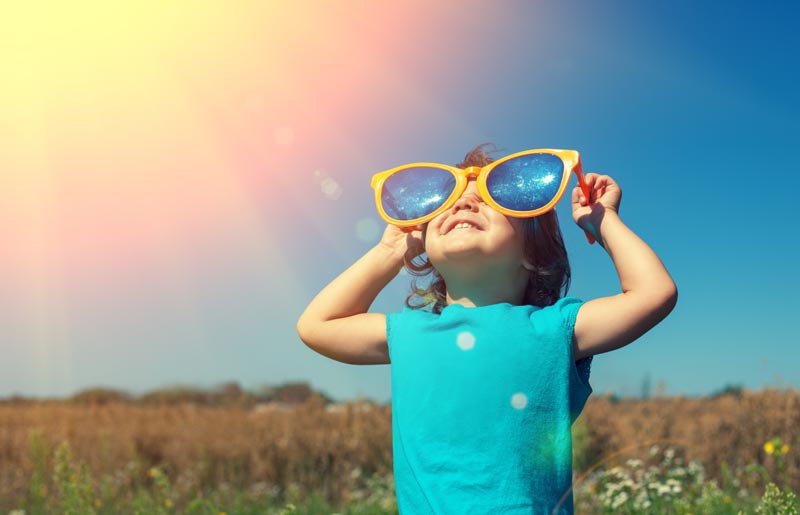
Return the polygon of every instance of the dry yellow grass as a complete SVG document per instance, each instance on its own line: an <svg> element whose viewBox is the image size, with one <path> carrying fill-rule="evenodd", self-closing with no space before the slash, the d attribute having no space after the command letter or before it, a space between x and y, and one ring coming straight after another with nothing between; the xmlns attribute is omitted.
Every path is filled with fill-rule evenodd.
<svg viewBox="0 0 800 515"><path fill-rule="evenodd" d="M18 500L37 467L36 452L31 452L33 433L46 443L46 470L52 470L53 451L61 441L68 441L77 462L87 463L94 477L112 477L115 487L122 490L145 479L150 466L162 466L179 492L189 497L224 485L251 492L282 491L292 484L304 491L321 489L330 500L346 500L349 492L372 474L391 475L391 407L352 403L338 409L326 408L320 399L313 398L297 408L257 407L144 406L125 403L87 406L60 404L0 404L0 499ZM761 448L772 436L779 436L791 447L786 457L789 482L796 490L800 482L800 466L798 432L800 425L800 394L796 391L761 391L711 398L688 399L678 398L612 402L604 397L592 397L579 421L588 429L582 462L589 466L608 457L623 448L636 447L618 456L623 459L647 452L649 441L672 440L687 459L701 460L710 477L719 477L722 461L732 466L762 462L769 470L772 458Z"/></svg>
<svg viewBox="0 0 800 515"><path fill-rule="evenodd" d="M359 466L363 476L391 473L391 413L389 408L376 406L364 410L352 404L337 412L326 409L318 399L313 399L296 409L199 408L191 405L154 407L120 404L98 406L42 405L0 406L0 498L18 499L37 465L30 450L32 433L39 433L49 449L45 470L52 470L53 451L61 441L68 441L78 462L87 463L94 477L111 476L120 490L142 480L150 466L161 466L181 493L188 496L225 484L232 488L280 491L292 483L303 489L322 489L330 499L343 498L358 479L351 476L350 472Z"/></svg>
<svg viewBox="0 0 800 515"><path fill-rule="evenodd" d="M586 462L590 464L602 459L621 449L639 446L623 454L626 458L648 452L647 442L662 440L673 442L677 452L690 460L699 460L705 467L710 478L720 479L722 462L733 468L759 462L769 470L775 469L774 457L764 451L763 444L776 435L789 445L789 451L785 457L788 482L796 491L800 482L800 391L763 390L754 392L744 391L739 395L725 395L714 398L660 398L644 400L625 400L614 403L603 397L591 398L580 418L588 429Z"/></svg>

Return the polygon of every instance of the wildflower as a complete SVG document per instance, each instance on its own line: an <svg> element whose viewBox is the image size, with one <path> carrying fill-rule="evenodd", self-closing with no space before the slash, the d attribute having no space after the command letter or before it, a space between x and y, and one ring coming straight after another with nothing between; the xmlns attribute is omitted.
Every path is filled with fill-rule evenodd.
<svg viewBox="0 0 800 515"><path fill-rule="evenodd" d="M611 507L614 509L618 508L620 506L628 500L628 496L627 492L622 491L619 495L617 495L613 502Z"/></svg>
<svg viewBox="0 0 800 515"><path fill-rule="evenodd" d="M165 507L170 508L171 508L173 504L171 500L169 499L165 499L164 503Z"/></svg>
<svg viewBox="0 0 800 515"><path fill-rule="evenodd" d="M763 447L765 452L768 454L772 455L773 454L775 450L775 446L773 442L769 441L765 443Z"/></svg>
<svg viewBox="0 0 800 515"><path fill-rule="evenodd" d="M634 508L640 510L650 508L651 504L646 490L640 490L636 497L634 501Z"/></svg>
<svg viewBox="0 0 800 515"><path fill-rule="evenodd" d="M786 444L783 444L781 448L781 453L784 454L788 453L789 449L790 451L790 446Z"/></svg>
<svg viewBox="0 0 800 515"><path fill-rule="evenodd" d="M641 466L642 466L642 461L638 459L630 459L626 462L629 467L633 468L637 468Z"/></svg>
<svg viewBox="0 0 800 515"><path fill-rule="evenodd" d="M682 490L681 483L676 480L672 479L668 479L666 482L669 487L670 485L672 493L680 493Z"/></svg>
<svg viewBox="0 0 800 515"><path fill-rule="evenodd" d="M157 473L157 469L155 468L150 468L148 472L149 477L154 478L156 477Z"/></svg>
<svg viewBox="0 0 800 515"><path fill-rule="evenodd" d="M99 508L102 507L102 500L97 498L94 501L95 506Z"/></svg>

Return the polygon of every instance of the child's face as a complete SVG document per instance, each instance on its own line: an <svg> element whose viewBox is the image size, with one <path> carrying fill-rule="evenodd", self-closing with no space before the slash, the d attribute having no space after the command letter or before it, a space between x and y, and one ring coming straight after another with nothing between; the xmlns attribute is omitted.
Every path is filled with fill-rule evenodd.
<svg viewBox="0 0 800 515"><path fill-rule="evenodd" d="M472 257L476 259L475 264L483 264L487 263L508 265L513 269L520 267L524 258L522 233L519 229L519 220L499 213L480 200L474 180L470 180L466 190L452 207L429 222L427 228L425 242L425 250L432 264L441 272L443 266L450 260ZM474 227L464 228L458 227L459 222L470 222Z"/></svg>

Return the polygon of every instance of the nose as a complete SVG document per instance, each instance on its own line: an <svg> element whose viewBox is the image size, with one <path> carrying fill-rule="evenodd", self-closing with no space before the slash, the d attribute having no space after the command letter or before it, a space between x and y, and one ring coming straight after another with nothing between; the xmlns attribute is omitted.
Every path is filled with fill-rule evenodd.
<svg viewBox="0 0 800 515"><path fill-rule="evenodd" d="M481 200L477 192L472 190L472 188L468 188L454 204L452 208L454 213L465 208L471 211L478 211L478 206Z"/></svg>

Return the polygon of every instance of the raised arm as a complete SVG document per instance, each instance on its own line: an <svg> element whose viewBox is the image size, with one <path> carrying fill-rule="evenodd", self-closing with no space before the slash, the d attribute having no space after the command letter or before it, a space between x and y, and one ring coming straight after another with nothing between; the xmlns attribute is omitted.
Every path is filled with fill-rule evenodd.
<svg viewBox="0 0 800 515"><path fill-rule="evenodd" d="M366 313L370 306L379 293L399 272L403 265L403 255L411 245L420 246L419 237L420 231L387 226L381 241L330 283L311 301L297 322L298 335L307 346L319 353L335 360L351 364L389 364L389 358L386 333L386 316L381 313Z"/></svg>
<svg viewBox="0 0 800 515"><path fill-rule="evenodd" d="M593 193L592 203L587 203L579 191L573 191L573 217L578 224L595 235L598 243L606 250L613 262L619 277L622 292L616 295L594 299L585 303L579 310L574 327L574 351L576 360L586 356L607 352L624 346L640 337L666 317L673 309L677 301L677 288L662 262L651 248L623 223L618 213L621 191L611 177L587 174L586 178Z"/></svg>

